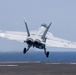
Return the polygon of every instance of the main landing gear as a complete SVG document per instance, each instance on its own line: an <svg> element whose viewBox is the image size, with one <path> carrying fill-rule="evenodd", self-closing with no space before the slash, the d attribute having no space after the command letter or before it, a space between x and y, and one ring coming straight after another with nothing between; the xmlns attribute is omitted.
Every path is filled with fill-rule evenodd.
<svg viewBox="0 0 76 75"><path fill-rule="evenodd" d="M29 50L31 46L28 46L28 48L24 48L23 52L24 54Z"/></svg>
<svg viewBox="0 0 76 75"><path fill-rule="evenodd" d="M44 48L44 52L47 58L49 57L49 51L46 52L46 48Z"/></svg>
<svg viewBox="0 0 76 75"><path fill-rule="evenodd" d="M44 52L47 58L49 57L49 51L46 51L46 48L44 46ZM29 50L31 46L28 46L28 48L24 48L23 52L24 54Z"/></svg>
<svg viewBox="0 0 76 75"><path fill-rule="evenodd" d="M25 49L24 47L23 53L25 54L27 51L26 47Z"/></svg>

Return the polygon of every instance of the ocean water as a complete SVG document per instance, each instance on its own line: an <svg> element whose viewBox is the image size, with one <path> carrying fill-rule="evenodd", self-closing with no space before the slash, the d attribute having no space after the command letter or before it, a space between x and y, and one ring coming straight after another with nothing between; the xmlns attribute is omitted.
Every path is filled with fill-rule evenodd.
<svg viewBox="0 0 76 75"><path fill-rule="evenodd" d="M76 62L76 52L50 52L49 58L46 58L44 53L42 52L28 52L25 54L24 54L21 52L14 52L10 53L12 52L8 53L9 52L5 53L0 53L0 62L15 62L22 61L20 62L31 61L29 62L35 61L48 62Z"/></svg>

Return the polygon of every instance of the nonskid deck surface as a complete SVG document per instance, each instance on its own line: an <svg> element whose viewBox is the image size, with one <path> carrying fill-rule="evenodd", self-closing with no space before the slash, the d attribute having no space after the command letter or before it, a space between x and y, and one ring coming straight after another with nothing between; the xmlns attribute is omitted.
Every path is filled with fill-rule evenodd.
<svg viewBox="0 0 76 75"><path fill-rule="evenodd" d="M0 65L0 75L76 75L76 63L57 63L43 62L13 62L9 63L11 62L8 62L4 63L6 62L1 62Z"/></svg>

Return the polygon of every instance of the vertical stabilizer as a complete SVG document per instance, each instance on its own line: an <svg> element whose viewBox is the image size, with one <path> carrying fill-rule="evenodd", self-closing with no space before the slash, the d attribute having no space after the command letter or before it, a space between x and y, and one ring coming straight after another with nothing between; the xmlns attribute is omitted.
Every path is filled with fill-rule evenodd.
<svg viewBox="0 0 76 75"><path fill-rule="evenodd" d="M46 26L46 29L41 37L43 40L44 42L46 38L46 35L52 23L52 21L47 28Z"/></svg>
<svg viewBox="0 0 76 75"><path fill-rule="evenodd" d="M30 36L30 33L26 22L24 21L26 27L27 35Z"/></svg>

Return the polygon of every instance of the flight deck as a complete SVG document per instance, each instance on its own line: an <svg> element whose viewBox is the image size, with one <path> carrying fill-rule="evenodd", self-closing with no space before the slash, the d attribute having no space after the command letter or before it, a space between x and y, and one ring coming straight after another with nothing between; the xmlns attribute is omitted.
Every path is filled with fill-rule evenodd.
<svg viewBox="0 0 76 75"><path fill-rule="evenodd" d="M60 62L56 63L44 62L8 62L4 63L6 62L1 62L0 65L0 75L76 75L76 63L58 63Z"/></svg>

